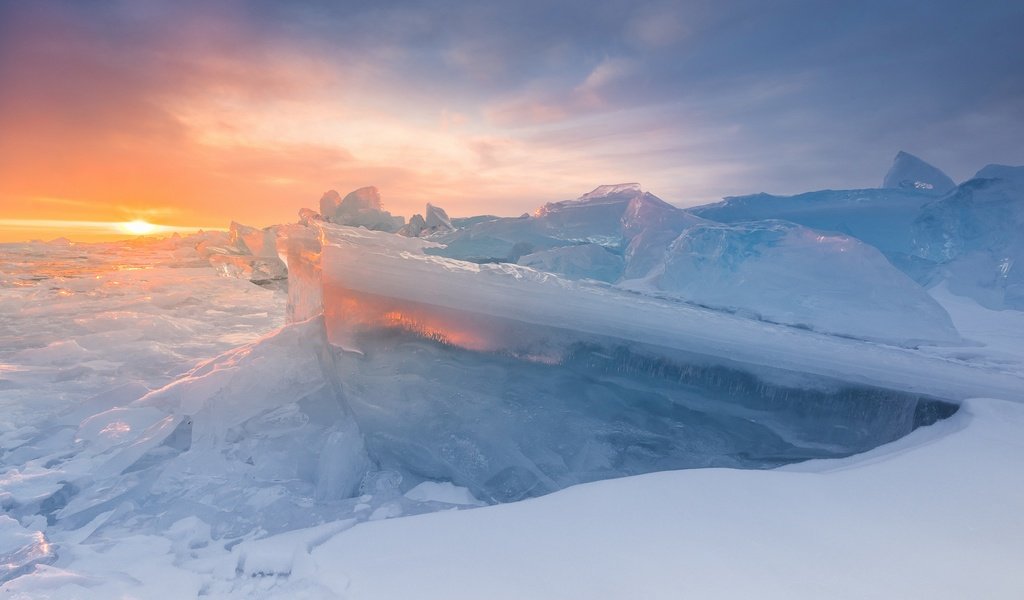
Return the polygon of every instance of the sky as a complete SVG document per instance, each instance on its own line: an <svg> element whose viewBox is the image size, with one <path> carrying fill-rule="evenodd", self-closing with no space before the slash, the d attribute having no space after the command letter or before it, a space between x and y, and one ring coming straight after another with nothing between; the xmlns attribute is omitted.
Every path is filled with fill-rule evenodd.
<svg viewBox="0 0 1024 600"><path fill-rule="evenodd" d="M75 239L101 235L67 223L113 223L138 219L180 227L226 227L231 219L258 226L295 221L299 207L316 207L322 192L376 185L389 211L409 216L431 201L455 216L481 214L518 215L549 201L574 198L604 183L634 182L679 207L706 203L730 195L878 186L897 150L913 152L962 182L987 163L1024 164L1024 1L770 1L760 0L676 1L380 1L0 0L0 241L66 235Z"/></svg>

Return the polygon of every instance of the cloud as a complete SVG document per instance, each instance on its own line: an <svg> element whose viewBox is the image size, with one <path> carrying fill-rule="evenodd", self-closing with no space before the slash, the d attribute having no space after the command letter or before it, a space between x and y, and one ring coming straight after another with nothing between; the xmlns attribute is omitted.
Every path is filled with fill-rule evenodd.
<svg viewBox="0 0 1024 600"><path fill-rule="evenodd" d="M681 3L667 3L663 5L655 5L641 6L636 14L629 19L626 26L627 39L638 46L650 48L661 48L675 45L685 39L690 30L686 23Z"/></svg>
<svg viewBox="0 0 1024 600"><path fill-rule="evenodd" d="M756 0L584 1L461 2L454 0L403 1L381 5L320 0L203 2L41 0L0 4L0 201L9 217L118 219L126 208L142 212L175 208L180 218L206 223L235 218L264 224L291 219L298 205L313 203L324 189L378 185L395 212L420 211L425 200L440 203L454 214L481 212L520 214L545 201L576 196L598 184L638 180L667 199L688 204L751 191L796 192L812 188L875 185L896 149L914 149L961 179L986 162L1024 163L1024 37L1024 14L1006 3L983 1L821 3L797 0L768 8ZM67 202L32 203L32 198L62 198Z"/></svg>

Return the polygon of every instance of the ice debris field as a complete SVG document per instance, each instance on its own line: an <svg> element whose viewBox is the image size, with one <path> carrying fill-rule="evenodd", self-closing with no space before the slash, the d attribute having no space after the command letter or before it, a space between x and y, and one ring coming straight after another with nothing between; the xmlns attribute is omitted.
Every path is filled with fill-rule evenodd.
<svg viewBox="0 0 1024 600"><path fill-rule="evenodd" d="M1024 168L991 165L960 185L920 159L900 152L879 189L744 196L684 211L631 184L603 186L575 200L550 203L525 216L452 218L435 204L408 220L387 212L376 188L328 193L293 224L102 244L55 241L0 245L0 591L4 598L1024 598L1024 277Z"/></svg>

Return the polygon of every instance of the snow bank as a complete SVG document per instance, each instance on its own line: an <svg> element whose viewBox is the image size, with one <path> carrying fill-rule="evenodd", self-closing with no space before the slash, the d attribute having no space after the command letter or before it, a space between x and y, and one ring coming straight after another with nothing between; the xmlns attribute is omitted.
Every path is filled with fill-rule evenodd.
<svg viewBox="0 0 1024 600"><path fill-rule="evenodd" d="M1024 447L1018 434L1024 423L1024 405L990 400L972 400L956 418L869 453L841 461L809 463L791 471L687 470L589 484L531 501L460 513L438 513L394 521L360 524L314 549L312 559L321 566L315 579L329 589L362 600L393 598L471 598L484 589L493 598L868 598L1018 598L1024 591L1017 564L1024 553L1024 521L1017 516L1024 499L1024 479L1012 475L1024 468Z"/></svg>

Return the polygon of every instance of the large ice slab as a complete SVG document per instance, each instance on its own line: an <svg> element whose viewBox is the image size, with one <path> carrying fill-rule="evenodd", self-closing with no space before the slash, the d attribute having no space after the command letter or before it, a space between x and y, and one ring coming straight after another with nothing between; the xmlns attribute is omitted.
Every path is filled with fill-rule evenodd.
<svg viewBox="0 0 1024 600"><path fill-rule="evenodd" d="M906 345L925 343L956 343L960 339L947 313L926 291L890 264L877 249L849 236L820 232L787 222L767 220L749 223L696 225L685 230L671 245L661 265L643 280L628 282L638 289L653 289L706 306L738 312L775 322L804 327L823 332Z"/></svg>
<svg viewBox="0 0 1024 600"><path fill-rule="evenodd" d="M621 278L625 265L623 257L597 244L582 244L550 249L534 253L521 257L517 264L534 268L539 270L561 274L570 279L591 279L608 282L614 282Z"/></svg>
<svg viewBox="0 0 1024 600"><path fill-rule="evenodd" d="M444 247L431 250L434 254L478 262L514 262L526 255L560 247L584 244L597 244L621 253L633 237L646 230L681 230L698 219L641 189L638 183L601 186L575 200L547 203L533 214L515 218L494 218L463 223L462 228L448 235L436 236L434 240L443 243Z"/></svg>
<svg viewBox="0 0 1024 600"><path fill-rule="evenodd" d="M537 340L521 324L563 328L579 335L592 334L732 360L905 390L957 398L981 393L978 384L965 385L965 379L977 380L971 367L893 347L860 344L798 328L784 327L600 284L570 281L553 275L508 264L477 264L426 254L438 245L427 241L319 223L318 229L323 248L317 264L318 278L309 278L322 298L332 343L345 345L361 326L377 327L388 321L428 335L432 332L455 345L477 350L530 353ZM1001 396L1019 396L1020 379L995 372L980 385ZM373 296L374 302L350 300L352 292ZM504 323L519 324L510 330Z"/></svg>
<svg viewBox="0 0 1024 600"><path fill-rule="evenodd" d="M936 198L918 191L899 189L864 189L860 190L823 190L788 196L761 194L731 197L719 202L688 209L692 213L708 220L724 223L735 223L773 219L790 221L813 229L850 235L876 247L888 256L907 256L914 253L913 225L923 206Z"/></svg>
<svg viewBox="0 0 1024 600"><path fill-rule="evenodd" d="M1024 188L1024 168L989 165L980 171L975 178L957 187L954 192L924 207L914 225L915 250L921 257L945 265L950 290L958 294L968 296L991 308L1024 310Z"/></svg>

